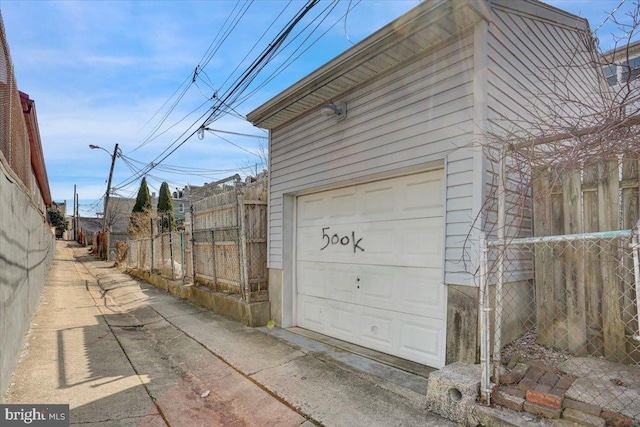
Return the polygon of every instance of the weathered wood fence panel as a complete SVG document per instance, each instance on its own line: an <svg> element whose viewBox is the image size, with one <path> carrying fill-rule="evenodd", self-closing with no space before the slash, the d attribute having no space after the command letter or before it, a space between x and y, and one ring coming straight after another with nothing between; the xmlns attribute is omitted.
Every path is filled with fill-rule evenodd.
<svg viewBox="0 0 640 427"><path fill-rule="evenodd" d="M202 200L193 203L193 208L194 260L196 281L215 290L241 294L249 301L260 301L268 299L267 289L268 279L266 263L267 201L267 182L265 178L245 186L238 182L233 185L225 185L218 194L214 194Z"/></svg>
<svg viewBox="0 0 640 427"><path fill-rule="evenodd" d="M552 245L535 244L535 281L538 342L574 354L603 356L612 361L623 361L635 345L631 337L637 329L633 267L628 265L630 257L621 257L621 243L613 241L599 241L557 242ZM620 162L611 159L577 171L538 170L533 173L532 188L533 196L534 236L545 236L632 229L640 217L639 159L625 159Z"/></svg>

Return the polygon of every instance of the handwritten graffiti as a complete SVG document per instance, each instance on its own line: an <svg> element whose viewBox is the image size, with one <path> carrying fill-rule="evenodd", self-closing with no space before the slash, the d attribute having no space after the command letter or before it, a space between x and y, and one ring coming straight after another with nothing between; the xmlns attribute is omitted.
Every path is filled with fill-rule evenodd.
<svg viewBox="0 0 640 427"><path fill-rule="evenodd" d="M323 250L330 246L339 245L343 246L347 246L351 244L353 247L353 252L355 253L359 250L365 252L364 248L360 244L364 238L357 238L354 230L351 232L351 236L347 235L340 235L337 233L331 234L326 232L331 228L329 227L323 227L322 230L322 239L325 245L320 248Z"/></svg>

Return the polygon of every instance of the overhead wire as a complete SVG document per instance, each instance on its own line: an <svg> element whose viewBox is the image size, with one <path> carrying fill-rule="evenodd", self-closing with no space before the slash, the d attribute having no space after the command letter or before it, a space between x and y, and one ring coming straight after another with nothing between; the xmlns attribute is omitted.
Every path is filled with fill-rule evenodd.
<svg viewBox="0 0 640 427"><path fill-rule="evenodd" d="M166 148L149 163L131 176L117 185L119 187L125 187L144 175L147 174L170 156L196 134L201 128L205 128L217 118L232 111L244 118L231 107L227 101L232 98L237 99L251 83L257 75L274 57L294 28L311 9L316 6L319 0L308 0L304 7L300 9L283 30L280 31L272 43L254 60L246 71L234 81L233 87L225 91L222 97L216 96L216 104L209 109L210 114L205 113ZM188 132L196 123L206 117L198 129ZM236 144L230 143L254 156L258 155ZM209 56L204 65L213 57ZM225 141L230 142L224 138L217 136ZM219 44L214 50L218 50ZM236 22L232 28L235 28ZM246 8L243 13L246 13Z"/></svg>
<svg viewBox="0 0 640 427"><path fill-rule="evenodd" d="M295 50L291 53L287 59L283 61L281 65L272 72L262 83L258 85L243 97L237 100L237 104L241 105L272 81L289 67L313 46L333 28L345 17L347 13L354 9L360 4L361 0L358 0L352 8L348 9L346 13L339 18L294 58L293 55L302 47L303 43ZM323 23L326 17L315 27L314 31ZM304 40L307 41L313 32Z"/></svg>
<svg viewBox="0 0 640 427"><path fill-rule="evenodd" d="M244 91L249 84L254 80L257 75L272 58L294 28L304 17L310 10L318 4L319 0L308 0L306 4L290 21L284 29L280 31L276 37L242 75L235 80L233 87L226 91L221 98L219 104L223 105L233 96ZM217 106L202 124L206 127L220 115L220 106Z"/></svg>
<svg viewBox="0 0 640 427"><path fill-rule="evenodd" d="M200 127L203 128L217 118L220 114L220 106L225 104L226 100L238 91L242 91L255 77L255 72L265 65L282 44L288 35L299 21L320 1L318 0L308 0L305 6L292 18L287 26L279 32L273 43L271 43L251 65L249 69L239 77L233 87L227 91L224 99L219 99L217 105L211 109L212 111L207 117ZM126 180L117 186L125 186L136 180L143 175L147 173L165 160L197 133L199 129L194 130L185 137L189 130L188 128L183 134L161 153L146 167L138 173ZM176 146L176 141L183 139ZM206 113L201 116L201 119L205 117Z"/></svg>
<svg viewBox="0 0 640 427"><path fill-rule="evenodd" d="M202 63L208 64L211 59L225 40L229 37L230 32L219 38L227 23L234 13L236 9L241 2L239 0L228 16L208 49L203 56L198 66L196 66L195 71L187 77L171 96L150 119L151 120L165 107L183 85L184 88L178 97L174 101L157 125L152 129L143 142L133 149L132 152L137 150L155 139L154 136L172 113L183 98L191 85L195 82L200 70L204 67ZM253 2L253 0L249 2L243 2L247 5L244 11L240 10L236 15L235 20L234 28ZM217 46L213 49L210 48L217 43ZM190 83L186 84L190 79Z"/></svg>

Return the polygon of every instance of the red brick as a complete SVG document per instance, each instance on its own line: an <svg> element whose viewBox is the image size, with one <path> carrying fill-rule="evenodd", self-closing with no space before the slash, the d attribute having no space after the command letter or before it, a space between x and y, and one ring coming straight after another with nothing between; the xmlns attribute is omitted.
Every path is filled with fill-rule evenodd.
<svg viewBox="0 0 640 427"><path fill-rule="evenodd" d="M526 391L526 400L536 404L545 406L551 408L557 409L561 409L562 399L558 396L547 393L541 391L531 390Z"/></svg>
<svg viewBox="0 0 640 427"><path fill-rule="evenodd" d="M560 418L562 411L561 409L557 409L548 407L543 405L539 405L530 401L526 400L524 403L523 408L526 411L533 414L540 415L550 419L556 419Z"/></svg>
<svg viewBox="0 0 640 427"><path fill-rule="evenodd" d="M525 376L524 379L529 379L529 380L537 382L545 373L546 372L542 370L535 367L531 367L528 371Z"/></svg>
<svg viewBox="0 0 640 427"><path fill-rule="evenodd" d="M525 391L530 389L534 389L537 385L537 383L536 382L526 378L524 378L518 383L517 388Z"/></svg>
<svg viewBox="0 0 640 427"><path fill-rule="evenodd" d="M607 421L607 425L615 427L632 427L633 424L631 419L623 416L623 415L610 411L606 411L602 410L601 417Z"/></svg>
<svg viewBox="0 0 640 427"><path fill-rule="evenodd" d="M537 381L541 384L543 384L550 387L550 389L554 387L558 381L559 379L558 375L553 372L547 372Z"/></svg>
<svg viewBox="0 0 640 427"><path fill-rule="evenodd" d="M563 402L563 407L568 408L575 409L585 413L597 416L600 416L601 411L601 407L596 405L578 401L572 399L566 398Z"/></svg>

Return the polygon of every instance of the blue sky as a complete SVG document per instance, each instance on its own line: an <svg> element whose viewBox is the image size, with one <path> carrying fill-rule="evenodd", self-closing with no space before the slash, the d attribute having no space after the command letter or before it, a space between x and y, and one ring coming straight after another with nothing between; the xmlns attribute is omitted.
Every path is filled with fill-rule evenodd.
<svg viewBox="0 0 640 427"><path fill-rule="evenodd" d="M259 0L251 3L232 1L0 1L1 10L19 89L35 100L50 185L54 200L72 203L74 183L78 188L81 215L93 216L100 211L110 164L110 155L100 150L90 150L88 144L98 145L111 152L117 142L125 158L117 158L113 181L116 196L135 197L139 183L134 172L161 157L164 150L173 148L202 123L213 103L213 93L223 94L304 5L303 1ZM416 0L358 0L333 2L322 0L300 23L287 41L294 39L260 74L248 88L242 103L232 105L236 113L244 115L420 2ZM168 181L171 189L189 184L198 185L246 171L260 159L251 155L267 144L265 139L232 134L204 132L203 139L193 136L146 176L153 192L158 190L162 181ZM605 49L612 45L611 33L621 33L607 17L622 2L605 0L586 1L564 0L547 3L588 19ZM265 137L265 133L239 118L227 114L208 126L213 129ZM627 0L614 15L620 20L636 5ZM227 19L239 12L243 15L233 29ZM231 30L226 38L221 37L220 29ZM258 90L253 90L269 77L268 82Z"/></svg>

